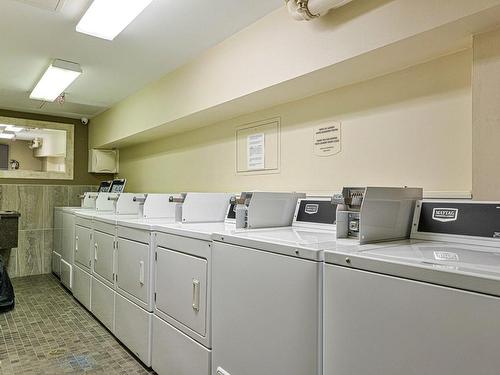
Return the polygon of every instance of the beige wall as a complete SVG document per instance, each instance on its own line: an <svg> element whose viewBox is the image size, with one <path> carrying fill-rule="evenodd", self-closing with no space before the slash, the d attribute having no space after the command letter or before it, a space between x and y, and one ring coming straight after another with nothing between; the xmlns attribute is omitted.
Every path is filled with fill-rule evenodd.
<svg viewBox="0 0 500 375"><path fill-rule="evenodd" d="M239 191L248 189L271 190L298 190L313 193L325 193L338 190L344 185L404 185L421 186L430 191L470 192L472 184L471 67L472 56L469 50L385 76L241 117L233 120L121 150L120 159L120 175L129 179L128 191L150 191L148 192L203 190ZM273 117L281 117L281 172L277 174L243 176L235 174L235 129L240 125ZM314 156L312 149L313 126L328 123L332 120L342 121L342 153L329 157Z"/></svg>
<svg viewBox="0 0 500 375"><path fill-rule="evenodd" d="M9 159L14 159L20 162L20 170L42 171L42 163L41 159L35 158L32 151L28 146L32 143L29 141L15 140L17 141L4 142L0 142L1 143L9 145Z"/></svg>
<svg viewBox="0 0 500 375"><path fill-rule="evenodd" d="M213 118L229 118L226 112L242 114L254 111L246 111L248 106L263 108L257 94L270 90L279 97L287 97L279 88L286 87L282 84L321 71L332 66L344 66L334 74L327 74L316 80L314 92L314 82L308 81L307 87L311 87L307 95L333 89L343 82L343 76L353 76L349 83L375 77L366 73L370 71L386 74L391 71L394 60L409 56L412 63L405 63L404 67L422 62L423 52L414 56L417 49L433 51L439 43L445 43L438 51L456 49L456 41L450 35L467 41L476 24L491 18L483 16L468 25L465 21L434 35L430 40L421 40L396 54L383 54L384 58L377 60L375 56L353 64L353 59L390 47L419 35L423 37L429 33L468 17L486 12L494 19L491 8L499 6L500 0L462 0L446 1L424 0L373 0L353 2L314 22L299 22L292 20L284 7L272 13L213 48L208 50L196 59L132 95L97 117L91 122L90 145L100 147L136 139L148 131L155 131L160 127L166 128L195 127L196 114L204 113L200 122L208 125L214 122L205 112L224 106ZM294 90L301 91L306 83L302 81ZM245 102L233 105L229 110L229 104L239 99ZM271 95L266 100L280 105ZM330 82L328 88L323 89L324 81Z"/></svg>
<svg viewBox="0 0 500 375"><path fill-rule="evenodd" d="M12 179L0 178L0 184L27 184L78 185L98 185L100 180L109 179L109 176L96 175L88 173L87 161L88 157L88 127L81 124L80 120L74 119L37 114L13 111L0 109L0 116L19 118L23 118L35 120L48 121L74 124L74 180L50 180L28 179Z"/></svg>
<svg viewBox="0 0 500 375"><path fill-rule="evenodd" d="M492 32L479 35L474 38L474 54L473 95L474 102L473 111L473 190L474 198L485 200L500 200L500 72L500 29Z"/></svg>

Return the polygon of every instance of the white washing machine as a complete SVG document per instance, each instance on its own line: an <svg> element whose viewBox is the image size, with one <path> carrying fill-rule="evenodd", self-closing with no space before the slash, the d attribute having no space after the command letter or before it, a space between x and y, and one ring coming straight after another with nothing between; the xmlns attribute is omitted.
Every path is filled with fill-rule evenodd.
<svg viewBox="0 0 500 375"><path fill-rule="evenodd" d="M223 220L232 194L220 193L188 193L181 195L171 195L172 201L168 200L162 205L167 208L168 214L160 218L153 214L162 204L152 202L149 194L144 207L144 219L132 220L119 220L117 228L116 273L115 329L115 335L147 365L151 366L152 329L155 285L154 273L157 236L152 233L154 226L161 223L175 223L176 219L186 223L210 220L218 220L221 215Z"/></svg>
<svg viewBox="0 0 500 375"><path fill-rule="evenodd" d="M418 202L413 221L411 239L397 246L351 251L337 250L325 253L325 375L370 374L397 375L437 374L442 375L498 374L500 363L497 349L500 344L500 252L500 203L465 201L429 201Z"/></svg>
<svg viewBox="0 0 500 375"><path fill-rule="evenodd" d="M213 233L235 232L235 219L234 205L229 206L229 194L216 211L204 203L183 206L181 222L155 225L156 260L155 265L155 307L153 319L153 342L152 367L159 374L181 374L190 375L211 374L212 339L211 334L212 321L211 317L212 271L212 244L211 237ZM292 207L289 222L298 197L297 193L267 193L259 192L252 195L250 206L258 207L274 208L274 215L266 215L267 225L282 225L284 204ZM253 210L249 214L250 221L262 210ZM205 220L205 223L191 221Z"/></svg>
<svg viewBox="0 0 500 375"><path fill-rule="evenodd" d="M113 215L116 211L116 203L120 194L114 193L100 192L97 197L96 202L96 206L94 210L70 210L64 213L68 217L64 217L64 224L70 227L63 229L63 238L73 233L73 238L67 239L67 243L66 247L73 246L73 264L71 265L72 273L71 289L75 298L83 304L87 309L91 308L90 284L91 282L90 277L92 270L92 264L94 251L93 230L93 221L96 216Z"/></svg>
<svg viewBox="0 0 500 375"><path fill-rule="evenodd" d="M322 275L323 247L336 241L335 223L336 217L336 206L332 204L330 199L300 199L292 226L269 229L257 229L214 234L212 277L213 354L212 373L220 375L233 374L243 375L259 373L280 374L318 374L321 367L322 327Z"/></svg>
<svg viewBox="0 0 500 375"><path fill-rule="evenodd" d="M214 234L212 278L213 352L212 373L219 375L252 375L257 373L299 375L315 375L323 373L323 250L338 246L339 242L347 248L357 247L361 244L383 239L400 239L408 236L415 201L422 196L422 189L388 188L346 188L339 203L339 197L326 201L306 199L299 201L292 227L284 228L248 230L226 234Z"/></svg>
<svg viewBox="0 0 500 375"><path fill-rule="evenodd" d="M111 182L107 181L101 183L98 192L87 192L82 197L82 207L68 207L56 208L54 212L55 218L54 217L55 224L54 237L57 243L60 239L60 252L54 251L52 255L53 259L52 263L54 267L55 273L59 273L61 283L71 291L73 285L75 238L75 213L80 212L107 211L112 211L114 207L109 208L110 204L101 198L101 202L98 206L99 195L107 194L111 189L115 193L119 193L123 191L126 183L126 179L116 179ZM56 266L59 259L59 267Z"/></svg>
<svg viewBox="0 0 500 375"><path fill-rule="evenodd" d="M72 290L73 278L74 251L75 241L75 213L83 211L94 211L98 193L85 193L85 197L83 201L82 207L64 207L55 209L55 222L60 227L54 230L54 235L56 239L60 239L60 254L57 251L53 252L53 264L55 264L55 269L59 272L61 283L70 290ZM59 258L59 267L57 267L57 261Z"/></svg>
<svg viewBox="0 0 500 375"><path fill-rule="evenodd" d="M114 211L99 211L77 212L75 220L75 255L73 289L73 295L78 300L88 309L112 332L114 332L114 264L116 244L116 223L118 219L136 219L141 213L141 203L145 198L144 194L123 193L119 194L110 193L105 195L103 193L101 198L106 198L113 203ZM98 200L97 205L102 206Z"/></svg>

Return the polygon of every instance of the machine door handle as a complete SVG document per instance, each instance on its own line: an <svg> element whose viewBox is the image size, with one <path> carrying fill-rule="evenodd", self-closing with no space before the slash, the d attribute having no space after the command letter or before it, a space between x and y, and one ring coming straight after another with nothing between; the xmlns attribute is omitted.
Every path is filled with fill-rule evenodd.
<svg viewBox="0 0 500 375"><path fill-rule="evenodd" d="M141 285L144 285L144 261L140 261L139 264L139 281Z"/></svg>
<svg viewBox="0 0 500 375"><path fill-rule="evenodd" d="M216 371L216 375L231 375L221 367L218 367Z"/></svg>
<svg viewBox="0 0 500 375"><path fill-rule="evenodd" d="M193 279L192 290L192 307L195 311L199 311L200 295L200 284L199 280L195 279Z"/></svg>
<svg viewBox="0 0 500 375"><path fill-rule="evenodd" d="M94 249L95 247L94 254L94 260L97 261L98 259L98 244L96 243L94 243Z"/></svg>
<svg viewBox="0 0 500 375"><path fill-rule="evenodd" d="M77 235L75 238L76 242L75 240L75 251L78 251L78 244L79 238Z"/></svg>

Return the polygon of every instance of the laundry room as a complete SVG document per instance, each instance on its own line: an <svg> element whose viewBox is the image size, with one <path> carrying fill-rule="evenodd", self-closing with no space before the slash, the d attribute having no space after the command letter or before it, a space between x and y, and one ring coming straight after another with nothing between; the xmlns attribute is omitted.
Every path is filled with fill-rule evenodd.
<svg viewBox="0 0 500 375"><path fill-rule="evenodd" d="M282 375L444 375L497 374L500 362L495 350L500 344L497 317L500 312L500 176L497 172L500 157L500 0L220 0L216 2L157 0L0 0L0 151L0 374L69 374L252 375L259 373Z"/></svg>

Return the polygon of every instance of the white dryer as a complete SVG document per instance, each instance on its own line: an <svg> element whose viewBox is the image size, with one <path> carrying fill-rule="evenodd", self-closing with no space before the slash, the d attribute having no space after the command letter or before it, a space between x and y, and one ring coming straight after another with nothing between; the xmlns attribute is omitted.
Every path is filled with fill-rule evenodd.
<svg viewBox="0 0 500 375"><path fill-rule="evenodd" d="M223 222L224 217L220 217L221 222L163 224L155 226L155 288L152 345L152 367L159 374L205 374L210 375L211 351L211 266L212 262L211 239L212 233L234 230L234 225Z"/></svg>
<svg viewBox="0 0 500 375"><path fill-rule="evenodd" d="M153 321L153 344L152 367L160 375L164 374L211 375L212 343L211 329L212 325L212 244L211 237L213 233L227 233L235 231L235 216L234 205L228 206L229 200L226 196L225 205L218 212L204 204L200 204L183 207L182 221L172 224L162 224L154 226L156 241L156 256L155 307ZM275 214L266 216L266 225L283 225L283 207L292 207L286 222L291 222L293 211L299 195L295 193L270 193L260 192L252 195L248 202L251 207L248 218L251 223L255 223L255 218L262 214L262 210L274 209ZM195 219L208 221L195 223L189 221Z"/></svg>
<svg viewBox="0 0 500 375"><path fill-rule="evenodd" d="M500 312L500 203L465 201L428 201L418 202L413 221L411 239L396 246L369 249L361 248L349 251L338 249L325 253L325 375L377 374L392 375L408 375L437 374L444 375L497 374L500 364L497 348L500 344L500 327L497 322Z"/></svg>
<svg viewBox="0 0 500 375"><path fill-rule="evenodd" d="M155 285L154 271L157 236L152 235L155 225L182 222L197 222L209 220L223 220L232 194L222 193L188 193L180 195L170 195L166 200L164 195L153 200L154 195L148 195L144 207L144 218L135 220L118 220L117 232L116 269L115 332L116 336L148 366L151 366L152 329ZM165 207L166 212L161 212L160 207Z"/></svg>

